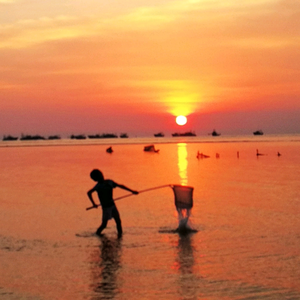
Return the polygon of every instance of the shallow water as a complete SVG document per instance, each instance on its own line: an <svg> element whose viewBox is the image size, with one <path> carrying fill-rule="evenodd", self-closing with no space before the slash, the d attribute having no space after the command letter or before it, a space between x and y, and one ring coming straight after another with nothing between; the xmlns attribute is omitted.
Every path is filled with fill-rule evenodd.
<svg viewBox="0 0 300 300"><path fill-rule="evenodd" d="M102 144L90 145L86 144L37 147L0 147L0 267L0 299L173 299L223 299L300 299L300 261L299 250L300 242L299 193L300 169L299 138L252 140L238 139L227 140L166 143L161 140L157 147L160 153L144 153L142 142L115 144L111 155L105 152L107 145ZM196 231L189 234L181 235L175 232L178 222L172 189L167 187L142 193L116 202L121 215L124 232L123 238L118 240L114 223L110 221L103 238L98 238L94 233L101 220L101 209L85 210L90 204L85 192L94 185L89 176L90 169L100 168L106 176L133 189L142 190L167 184L181 184L194 186L194 205L189 225ZM196 159L197 150L211 157L204 159ZM115 198L128 192L116 189ZM256 157L256 148L265 155Z"/></svg>

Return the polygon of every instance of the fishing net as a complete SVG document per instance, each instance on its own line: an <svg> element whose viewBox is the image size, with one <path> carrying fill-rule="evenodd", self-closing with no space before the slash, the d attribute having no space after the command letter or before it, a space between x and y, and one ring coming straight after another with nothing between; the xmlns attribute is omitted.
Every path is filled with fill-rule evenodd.
<svg viewBox="0 0 300 300"><path fill-rule="evenodd" d="M144 190L140 190L139 193L145 192L162 188L167 187L171 187L174 193L175 199L175 204L178 214L179 225L175 232L185 233L193 232L195 231L188 225L189 218L191 214L191 210L193 206L193 192L194 188L189 186L177 185L173 185L167 184L169 185L164 185L146 189ZM115 198L114 201L116 201L134 195L131 193L126 195ZM95 208L95 206L92 206L85 209L88 210Z"/></svg>
<svg viewBox="0 0 300 300"><path fill-rule="evenodd" d="M194 188L193 187L178 185L173 185L172 188L174 193L175 199L175 205L177 209L191 209L193 206L193 192Z"/></svg>
<svg viewBox="0 0 300 300"><path fill-rule="evenodd" d="M175 199L175 205L178 213L178 217L179 225L177 230L180 231L185 231L189 229L188 222L191 212L191 210L193 206L193 192L194 188L193 187L177 185L173 185L172 188L174 193Z"/></svg>

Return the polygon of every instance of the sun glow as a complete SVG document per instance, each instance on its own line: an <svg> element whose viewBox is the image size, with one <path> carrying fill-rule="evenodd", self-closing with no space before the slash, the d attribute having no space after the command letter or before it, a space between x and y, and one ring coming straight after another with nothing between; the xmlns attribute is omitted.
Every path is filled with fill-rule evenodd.
<svg viewBox="0 0 300 300"><path fill-rule="evenodd" d="M176 117L176 123L181 126L186 124L187 123L187 119L186 116L180 115Z"/></svg>

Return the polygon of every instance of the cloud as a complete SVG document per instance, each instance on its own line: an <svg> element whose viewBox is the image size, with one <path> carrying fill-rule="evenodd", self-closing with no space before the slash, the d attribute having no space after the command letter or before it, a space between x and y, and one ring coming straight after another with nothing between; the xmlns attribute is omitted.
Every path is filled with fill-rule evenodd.
<svg viewBox="0 0 300 300"><path fill-rule="evenodd" d="M21 20L14 24L3 25L1 26L2 36L0 40L0 48L16 48L14 49L30 47L35 45L51 41L76 38L92 34L90 28L88 20L81 20L68 16L59 16L55 18L49 18L45 17L33 20L31 19Z"/></svg>
<svg viewBox="0 0 300 300"><path fill-rule="evenodd" d="M10 4L18 2L18 0L0 0L0 5L3 4Z"/></svg>
<svg viewBox="0 0 300 300"><path fill-rule="evenodd" d="M22 6L15 6L13 11L7 11L5 20L0 25L1 34L0 41L0 48L20 48L31 47L35 45L49 41L95 36L104 35L114 31L135 30L147 25L149 22L153 25L162 21L159 16L152 12L157 12L159 11L147 6L143 7L138 6L129 8L124 5L107 5L105 1L100 2L89 0L83 6L81 1L76 1L62 4L60 0L49 3L35 3L35 7L30 7L31 3L25 1ZM124 7L124 11L120 11L119 6ZM152 6L159 5L154 3Z"/></svg>
<svg viewBox="0 0 300 300"><path fill-rule="evenodd" d="M17 48L28 47L49 41L87 37L99 37L108 35L125 34L137 35L141 32L149 35L143 39L151 38L150 34L157 34L168 39L168 32L178 40L193 39L189 43L208 42L212 45L222 45L230 43L244 47L276 47L299 42L298 34L300 27L300 9L296 2L290 1L282 1L278 3L273 1L257 1L250 0L239 3L232 1L173 1L164 3L160 5L144 5L111 15L84 10L84 14L80 15L77 10L68 14L66 8L62 7L63 14L59 14L52 16L41 15L34 18L20 19L15 22L1 25L2 36L0 40L0 47ZM292 38L297 39L292 42Z"/></svg>
<svg viewBox="0 0 300 300"><path fill-rule="evenodd" d="M299 53L300 9L298 1L269 1L253 0L241 1L159 1L123 1L120 7L104 4L104 0L99 2L101 9L96 7L97 1L89 1L82 7L82 1L67 1L58 5L58 1L51 1L47 5L40 2L34 11L25 0L21 9L25 12L0 25L0 59L6 63L1 66L0 89L10 90L10 87L19 86L12 94L5 94L10 99L28 98L31 105L50 103L65 105L75 103L83 108L87 104L92 106L99 101L108 106L112 103L130 103L131 107L140 105L155 110L158 106L170 111L188 102L191 110L241 108L253 106L259 107L264 99L269 106L281 106L280 95L272 105L272 95L284 92L295 95L290 101L295 104L300 92L297 83L300 62Z"/></svg>

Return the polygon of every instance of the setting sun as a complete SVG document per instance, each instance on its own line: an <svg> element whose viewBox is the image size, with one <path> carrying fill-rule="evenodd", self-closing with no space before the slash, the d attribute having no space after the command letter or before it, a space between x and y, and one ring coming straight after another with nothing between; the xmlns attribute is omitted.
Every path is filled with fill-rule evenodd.
<svg viewBox="0 0 300 300"><path fill-rule="evenodd" d="M176 123L181 126L186 124L187 122L187 118L185 116L181 115L179 116L177 116L176 119Z"/></svg>

